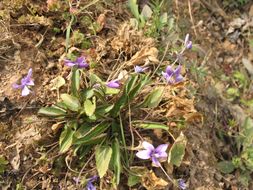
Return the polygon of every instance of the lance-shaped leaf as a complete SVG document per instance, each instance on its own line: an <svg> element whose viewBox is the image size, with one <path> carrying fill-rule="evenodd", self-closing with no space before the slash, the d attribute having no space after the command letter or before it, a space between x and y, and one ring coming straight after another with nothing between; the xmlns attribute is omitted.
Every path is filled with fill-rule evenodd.
<svg viewBox="0 0 253 190"><path fill-rule="evenodd" d="M73 138L75 131L72 130L72 128L76 128L77 123L71 122L67 124L62 132L60 136L59 142L60 148L60 152L63 153L69 150L70 147L72 146Z"/></svg>
<svg viewBox="0 0 253 190"><path fill-rule="evenodd" d="M169 164L172 164L178 167L180 166L182 161L185 154L185 150L187 142L187 140L183 133L181 132L179 137L176 139L169 152L168 161Z"/></svg>
<svg viewBox="0 0 253 190"><path fill-rule="evenodd" d="M96 107L95 100L93 103L91 100L87 99L86 101L85 99L84 106L84 111L87 116L92 116L94 114Z"/></svg>
<svg viewBox="0 0 253 190"><path fill-rule="evenodd" d="M163 124L157 123L142 123L136 126L138 126L138 127L146 129L162 129L167 131L168 130L168 126Z"/></svg>
<svg viewBox="0 0 253 190"><path fill-rule="evenodd" d="M120 175L122 167L121 163L121 159L120 148L119 142L117 138L115 138L112 145L112 156L111 165L113 166L114 174L113 182L117 185L119 184L120 180Z"/></svg>
<svg viewBox="0 0 253 190"><path fill-rule="evenodd" d="M140 106L143 107L152 108L157 107L162 99L162 97L164 89L163 87L159 87L159 88L154 89L145 99L141 104Z"/></svg>
<svg viewBox="0 0 253 190"><path fill-rule="evenodd" d="M97 146L95 152L96 166L98 173L101 179L104 175L105 175L108 169L112 154L112 149L111 147L107 145L108 146Z"/></svg>
<svg viewBox="0 0 253 190"><path fill-rule="evenodd" d="M78 96L78 92L80 88L80 73L79 69L78 69L75 67L73 67L71 81L71 91L73 95L77 97Z"/></svg>
<svg viewBox="0 0 253 190"><path fill-rule="evenodd" d="M40 108L40 111L39 109L38 114L49 116L54 117L60 116L64 116L66 115L66 111L62 109L54 107L42 107L44 108Z"/></svg>
<svg viewBox="0 0 253 190"><path fill-rule="evenodd" d="M217 167L222 173L227 174L228 174L234 171L235 169L235 167L231 161L222 161L218 163L217 166Z"/></svg>
<svg viewBox="0 0 253 190"><path fill-rule="evenodd" d="M72 111L76 111L77 112L80 108L81 106L79 100L75 97L68 94L61 94L61 98L63 101L63 102L67 107L69 109Z"/></svg>
<svg viewBox="0 0 253 190"><path fill-rule="evenodd" d="M74 144L81 144L85 143L91 139L100 135L106 131L109 127L110 126L109 123L105 122L103 122L95 126L87 127L87 129L82 129L82 132L79 128L78 132L79 134L78 133L79 138L75 140Z"/></svg>

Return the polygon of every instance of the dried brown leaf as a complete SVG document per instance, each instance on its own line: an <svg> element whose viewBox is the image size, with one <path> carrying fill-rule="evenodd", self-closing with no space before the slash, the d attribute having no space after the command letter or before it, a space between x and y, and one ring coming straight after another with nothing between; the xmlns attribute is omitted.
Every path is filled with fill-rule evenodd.
<svg viewBox="0 0 253 190"><path fill-rule="evenodd" d="M161 178L158 178L152 170L142 176L141 181L142 185L148 190L161 190L165 189L165 188L168 184L168 182L167 182Z"/></svg>
<svg viewBox="0 0 253 190"><path fill-rule="evenodd" d="M144 47L134 55L128 63L128 65L138 65L145 62L148 58L149 61L155 62L153 63L157 63L160 61L156 58L158 57L158 52L157 48L153 47L149 48L151 47Z"/></svg>

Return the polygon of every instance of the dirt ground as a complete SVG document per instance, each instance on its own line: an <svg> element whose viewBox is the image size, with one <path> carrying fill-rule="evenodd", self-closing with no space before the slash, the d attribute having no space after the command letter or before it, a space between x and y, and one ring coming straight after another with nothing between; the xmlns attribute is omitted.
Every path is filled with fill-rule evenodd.
<svg viewBox="0 0 253 190"><path fill-rule="evenodd" d="M67 81L69 69L64 66L63 60L65 56L65 30L68 23L62 11L51 12L44 1L29 1L21 0L17 1L1 0L0 5L0 133L0 155L4 156L9 163L6 170L0 177L0 186L2 190L13 189L78 189L72 179L80 173L80 165L71 152L66 158L59 154L57 141L61 132L51 128L54 121L38 116L37 112L40 107L53 104L57 99L57 93L52 88L51 80L58 76L63 76ZM193 50L185 55L187 75L192 86L194 97L194 106L197 112L203 116L203 122L193 122L183 130L188 140L185 157L181 166L174 169L173 173L176 177L186 179L189 189L205 190L226 189L253 189L252 181L247 188L242 187L238 181L238 173L224 175L217 168L217 162L225 158L231 158L231 140L223 141L217 137L217 133L225 130L230 120L234 118L239 122L247 116L253 116L253 111L249 110L236 99L231 101L227 98L225 89L233 84L231 77L234 72L238 70L249 74L250 87L242 95L247 99L253 99L252 69L242 61L243 58L249 61L252 67L253 57L253 50L248 41L253 39L253 6L251 2L239 8L224 7L221 2L211 1L186 1L175 0L169 9L175 20L175 26L181 37L189 32L194 45ZM149 39L141 39L139 34L130 33L133 37L134 44L125 45L125 55L121 57L115 49L120 38L119 28L133 16L126 7L124 1L116 0L112 1L105 1L89 6L81 16L89 16L93 22L100 19L102 30L97 29L95 36L87 26L87 21L74 23L73 29L85 34L91 47L83 50L80 43L74 40L70 41L72 47L76 46L80 52L90 60L96 60L100 67L93 69L107 77L113 72L118 63L116 59L127 60L144 46L150 46L157 42ZM13 89L12 85L24 76L29 68L33 68L33 77L36 84L30 96L22 98L19 91ZM86 172L94 174L94 162L90 162ZM33 15L37 13L39 17L27 17L22 19L22 15ZM65 86L59 90L63 92L69 87ZM83 5L87 5L90 1L81 1ZM124 184L120 189L128 189ZM144 187L131 189L145 189ZM173 187L166 187L167 190ZM115 39L115 44L111 43Z"/></svg>

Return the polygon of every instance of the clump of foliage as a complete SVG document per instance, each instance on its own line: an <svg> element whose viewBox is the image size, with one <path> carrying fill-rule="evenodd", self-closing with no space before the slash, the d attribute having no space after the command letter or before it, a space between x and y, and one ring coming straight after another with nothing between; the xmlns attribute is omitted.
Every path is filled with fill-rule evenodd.
<svg viewBox="0 0 253 190"><path fill-rule="evenodd" d="M233 150L234 154L231 160L228 160L222 161L218 163L218 167L221 171L222 172L226 174L231 173L235 171L239 171L240 176L239 177L240 182L245 186L248 186L249 181L253 172L253 123L252 119L248 118L247 117L243 125L239 127L239 131L235 138L235 141Z"/></svg>
<svg viewBox="0 0 253 190"><path fill-rule="evenodd" d="M173 21L174 21L172 18L168 19L168 15L167 12L162 12L162 8L164 4L164 1L155 0L150 2L150 3L145 5L140 13L139 8L136 0L129 0L128 3L130 9L137 22L139 27L144 28L146 36L152 36L150 37L158 38L160 35L161 31L165 29L167 27L168 31L172 29Z"/></svg>
<svg viewBox="0 0 253 190"><path fill-rule="evenodd" d="M250 1L248 0L223 0L222 2L225 7L234 8L234 7L238 8L244 5Z"/></svg>
<svg viewBox="0 0 253 190"><path fill-rule="evenodd" d="M59 141L60 148L60 152L65 153L72 147L76 155L83 157L91 150L95 147L95 155L98 173L100 177L104 176L109 168L114 172L113 184L118 185L120 181L120 176L124 169L122 168L129 168L133 160L133 151L129 154L128 148L129 146L126 141L126 137L131 131L132 125L148 129L159 129L168 130L168 126L154 122L142 122L138 119L129 122L130 112L129 108L132 107L131 112L136 114L141 113L141 109L146 108L156 108L162 100L164 89L163 85L157 87L143 98L139 97L141 92L146 86L151 84L152 81L149 74L137 73L131 73L126 81L122 86L122 90L118 89L119 85L118 81L105 82L95 74L91 72L86 76L84 88L81 88L80 80L82 83L81 71L79 67L73 66L71 76L71 90L69 94L65 93L60 95L61 99L58 103L50 107L40 108L39 114L48 116L55 119L59 125L65 125L61 133ZM183 151L180 157L174 158L170 158L172 163L176 163L178 165L181 161L184 151ZM144 99L139 104L136 99ZM182 148L180 145L180 149L184 149L185 143Z"/></svg>

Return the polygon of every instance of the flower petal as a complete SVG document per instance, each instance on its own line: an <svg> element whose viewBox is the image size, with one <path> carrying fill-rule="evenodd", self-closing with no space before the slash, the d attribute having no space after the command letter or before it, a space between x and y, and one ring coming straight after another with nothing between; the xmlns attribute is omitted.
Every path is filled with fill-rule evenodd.
<svg viewBox="0 0 253 190"><path fill-rule="evenodd" d="M189 41L189 35L188 33L185 37L184 45L187 46L187 45Z"/></svg>
<svg viewBox="0 0 253 190"><path fill-rule="evenodd" d="M26 85L33 86L35 85L33 80L29 80L26 84Z"/></svg>
<svg viewBox="0 0 253 190"><path fill-rule="evenodd" d="M16 84L14 84L11 86L15 89L19 89L22 88L22 85L19 85L15 83Z"/></svg>
<svg viewBox="0 0 253 190"><path fill-rule="evenodd" d="M64 60L66 66L72 67L76 65L76 63L70 60Z"/></svg>
<svg viewBox="0 0 253 190"><path fill-rule="evenodd" d="M142 151L138 151L136 154L137 157L141 159L150 159L151 157L151 151L149 150L140 150Z"/></svg>
<svg viewBox="0 0 253 190"><path fill-rule="evenodd" d="M153 156L152 159L152 165L156 167L160 167L161 165L159 161L156 157Z"/></svg>
<svg viewBox="0 0 253 190"><path fill-rule="evenodd" d="M189 41L186 46L187 49L192 49L192 41Z"/></svg>
<svg viewBox="0 0 253 190"><path fill-rule="evenodd" d="M146 141L144 141L143 140L142 145L144 148L145 149L151 151L153 151L155 149L153 145Z"/></svg>
<svg viewBox="0 0 253 190"><path fill-rule="evenodd" d="M183 76L181 75L179 75L175 77L175 82L178 83L183 81Z"/></svg>
<svg viewBox="0 0 253 190"><path fill-rule="evenodd" d="M120 86L119 82L117 80L113 80L109 82L106 84L106 85L111 88L119 88Z"/></svg>
<svg viewBox="0 0 253 190"><path fill-rule="evenodd" d="M85 62L81 63L78 65L78 68L88 68L89 66L89 64Z"/></svg>
<svg viewBox="0 0 253 190"><path fill-rule="evenodd" d="M171 66L167 66L166 68L166 72L169 76L173 75L174 71Z"/></svg>
<svg viewBox="0 0 253 190"><path fill-rule="evenodd" d="M78 59L77 57L76 63L78 64L78 68L88 68L89 66L89 64L87 62L85 57L79 57Z"/></svg>
<svg viewBox="0 0 253 190"><path fill-rule="evenodd" d="M96 190L96 187L90 182L88 182L86 186L86 189L89 190Z"/></svg>
<svg viewBox="0 0 253 190"><path fill-rule="evenodd" d="M168 148L168 144L162 144L158 146L155 150L156 153L165 152L166 152L167 148Z"/></svg>
<svg viewBox="0 0 253 190"><path fill-rule="evenodd" d="M22 94L20 95L24 96L27 96L30 92L30 91L27 86L24 86L22 90Z"/></svg>
<svg viewBox="0 0 253 190"><path fill-rule="evenodd" d="M78 57L75 62L78 64L82 64L82 63L86 62L86 61L85 57L81 56L82 57Z"/></svg>
<svg viewBox="0 0 253 190"><path fill-rule="evenodd" d="M161 158L167 158L167 153L165 152L159 152L154 154L155 157L160 159Z"/></svg>
<svg viewBox="0 0 253 190"><path fill-rule="evenodd" d="M176 78L179 74L180 76L181 70L181 65L180 65L175 69L174 74Z"/></svg>
<svg viewBox="0 0 253 190"><path fill-rule="evenodd" d="M28 79L30 79L32 75L32 69L31 67L28 71L28 73L26 77Z"/></svg>
<svg viewBox="0 0 253 190"><path fill-rule="evenodd" d="M180 189L185 190L186 188L186 184L184 180L183 179L179 179L178 181L178 185Z"/></svg>

